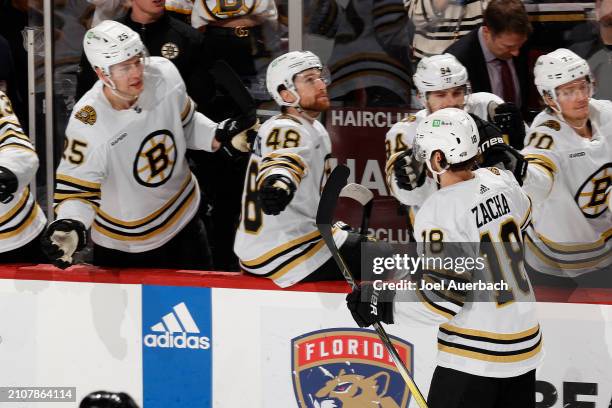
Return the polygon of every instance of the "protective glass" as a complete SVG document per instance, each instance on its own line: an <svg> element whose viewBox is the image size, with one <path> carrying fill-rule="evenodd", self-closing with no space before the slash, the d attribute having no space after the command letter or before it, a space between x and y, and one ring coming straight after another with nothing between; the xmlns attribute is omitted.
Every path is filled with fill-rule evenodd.
<svg viewBox="0 0 612 408"><path fill-rule="evenodd" d="M455 98L459 98L461 97L466 98L470 92L470 88L468 84L456 87L442 90L432 91L428 91L427 94L428 99L432 96L439 98L444 98L448 94L452 95L454 99ZM465 98L464 101L465 103Z"/></svg>
<svg viewBox="0 0 612 408"><path fill-rule="evenodd" d="M135 71L139 73L142 73L148 61L146 54L142 53L135 59L131 59L115 65L111 66L110 69L111 77L118 79L124 79L128 77L131 73Z"/></svg>
<svg viewBox="0 0 612 408"><path fill-rule="evenodd" d="M319 81L322 81L325 85L329 85L331 82L331 75L327 67L323 67L321 70L315 71L306 71L295 75L294 80L294 84L297 86L298 85L313 87L317 85Z"/></svg>
<svg viewBox="0 0 612 408"><path fill-rule="evenodd" d="M563 89L557 89L556 92L557 97L561 100L573 100L586 97L591 97L593 93L593 84L587 80L583 80L562 88Z"/></svg>

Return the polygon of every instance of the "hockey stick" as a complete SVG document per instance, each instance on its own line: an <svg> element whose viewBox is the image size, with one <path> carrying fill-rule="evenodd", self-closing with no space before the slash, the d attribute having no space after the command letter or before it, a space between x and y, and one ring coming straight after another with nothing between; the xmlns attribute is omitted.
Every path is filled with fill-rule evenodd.
<svg viewBox="0 0 612 408"><path fill-rule="evenodd" d="M209 71L214 77L217 83L222 86L237 106L241 114L246 115L254 114L256 109L256 105L252 96L236 72L223 60L216 60L213 64Z"/></svg>
<svg viewBox="0 0 612 408"><path fill-rule="evenodd" d="M366 236L373 205L373 193L367 188L359 184L353 183L349 183L343 187L339 195L341 197L346 197L351 198L359 202L363 206L362 221L361 220L360 235Z"/></svg>
<svg viewBox="0 0 612 408"><path fill-rule="evenodd" d="M359 288L351 273L343 259L333 238L332 225L332 221L338 198L341 196L352 198L361 203L363 195L360 189L352 188L342 189L346 186L350 170L345 165L338 165L331 173L322 193L317 213L316 220L317 226L325 242L344 277L353 290ZM380 323L376 322L372 325L383 344L389 353L395 365L415 399L419 408L427 408L426 401L392 343L388 335Z"/></svg>

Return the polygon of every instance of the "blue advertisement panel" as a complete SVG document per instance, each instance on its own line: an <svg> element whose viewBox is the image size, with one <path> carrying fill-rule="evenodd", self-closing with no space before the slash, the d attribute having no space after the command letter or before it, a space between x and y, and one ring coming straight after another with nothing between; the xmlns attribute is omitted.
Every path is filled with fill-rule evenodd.
<svg viewBox="0 0 612 408"><path fill-rule="evenodd" d="M211 313L211 288L148 286L142 285L143 393L144 408L157 408L212 407L212 336Z"/></svg>

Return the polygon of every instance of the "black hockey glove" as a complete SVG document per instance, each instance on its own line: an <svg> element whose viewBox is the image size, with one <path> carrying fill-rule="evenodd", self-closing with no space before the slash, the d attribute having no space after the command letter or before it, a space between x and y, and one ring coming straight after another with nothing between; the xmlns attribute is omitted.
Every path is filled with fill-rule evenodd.
<svg viewBox="0 0 612 408"><path fill-rule="evenodd" d="M277 215L285 209L292 199L296 190L296 185L289 177L279 174L273 174L265 178L261 187L258 192L258 196L263 212L268 215Z"/></svg>
<svg viewBox="0 0 612 408"><path fill-rule="evenodd" d="M87 242L87 233L84 225L79 221L68 219L61 219L55 221L48 226L41 240L41 246L43 251L54 265L59 268L64 269L73 264L72 255L76 252L84 248Z"/></svg>
<svg viewBox="0 0 612 408"><path fill-rule="evenodd" d="M508 135L509 144L514 148L521 150L524 146L524 141L526 134L525 125L519 108L514 103L504 103L499 105L495 108L495 112L491 120L501 129L502 133Z"/></svg>
<svg viewBox="0 0 612 408"><path fill-rule="evenodd" d="M408 149L398 154L393 166L393 169L396 181L399 188L410 191L423 185L427 173L424 170L424 163L420 163L415 160L412 153L412 149Z"/></svg>
<svg viewBox="0 0 612 408"><path fill-rule="evenodd" d="M383 294L381 291L376 290L371 283L362 283L358 288L353 290L346 298L347 306L351 313L356 323L361 327L367 327L376 322L382 322L388 324L394 324L393 313L393 303L394 293L387 291L384 294L385 301L381 301Z"/></svg>
<svg viewBox="0 0 612 408"><path fill-rule="evenodd" d="M470 114L475 121L479 130L480 142L479 146L482 158L481 167L496 167L511 171L520 185L522 185L527 169L527 162L521 154L515 149L505 143L501 130L496 126L488 122L481 119L477 115Z"/></svg>
<svg viewBox="0 0 612 408"><path fill-rule="evenodd" d="M10 170L4 167L0 166L0 202L7 203L13 199L13 195L16 191L18 186L18 180L15 174Z"/></svg>
<svg viewBox="0 0 612 408"><path fill-rule="evenodd" d="M528 162L521 153L512 147L504 143L499 144L495 144L489 147L487 151L490 160L496 164L490 165L486 165L486 158L483 163L483 167L496 167L511 171L518 183L522 186L527 173Z"/></svg>
<svg viewBox="0 0 612 408"><path fill-rule="evenodd" d="M219 123L214 137L221 143L222 147L227 153L231 157L250 152L252 144L257 134L257 131L260 125L254 111L252 114L245 115L241 115L237 117L227 119Z"/></svg>

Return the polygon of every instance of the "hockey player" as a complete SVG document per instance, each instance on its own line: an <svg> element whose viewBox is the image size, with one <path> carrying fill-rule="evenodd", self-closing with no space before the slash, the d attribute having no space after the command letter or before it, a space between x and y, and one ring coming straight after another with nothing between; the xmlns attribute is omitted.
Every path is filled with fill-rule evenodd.
<svg viewBox="0 0 612 408"><path fill-rule="evenodd" d="M433 113L419 124L414 142L417 160L423 160L440 188L427 199L416 216L415 233L419 240L419 253L431 258L435 253L468 255L475 267L464 272L453 266L441 269L426 266L421 275L423 281L442 284L445 289L417 286L416 290L403 293L403 302L370 302L365 300L381 298L373 295L374 286L366 284L347 296L348 305L357 323L364 328L377 320L393 324L394 316L421 323L439 325L437 367L434 372L428 396L428 407L433 408L486 408L535 407L535 369L541 360L541 333L535 314L535 301L530 283L520 261L521 230L530 222L531 202L510 172L493 168L482 168L472 171L477 158L479 138L475 121L463 110L448 108ZM506 283L507 288L466 291L452 288L451 284L459 285L463 282ZM478 256L482 263L478 267Z"/></svg>
<svg viewBox="0 0 612 408"><path fill-rule="evenodd" d="M466 69L451 53L422 58L413 79L418 90L418 95L425 108L393 125L387 133L385 142L387 155L386 172L388 185L392 194L403 204L411 207L411 219L426 198L438 188L432 177L426 177L424 166L413 162L411 148L413 144L417 126L429 114L444 108L453 107L463 109L472 115L478 126L483 149L485 151L494 143L505 147L499 129L481 118L490 119L500 125L507 133L518 134L516 137L524 138L524 126L519 111L510 104L506 104L496 95L484 92L471 94L468 76ZM491 154L492 150L487 153L485 165L497 164L501 160L511 159L507 155Z"/></svg>
<svg viewBox="0 0 612 408"><path fill-rule="evenodd" d="M526 243L526 261L530 267L540 272L560 276L573 277L588 272L604 269L612 264L612 215L606 208L607 189L612 185L612 101L592 99L593 83L587 62L567 49L559 49L538 58L534 70L536 86L547 106L534 120L523 151L530 166L523 186L534 201L533 227L527 230Z"/></svg>
<svg viewBox="0 0 612 408"><path fill-rule="evenodd" d="M39 263L44 261L44 256L40 250L39 237L46 224L46 219L30 190L28 185L34 177L39 165L38 157L28 137L23 131L9 99L4 92L0 91L0 263L25 262Z"/></svg>
<svg viewBox="0 0 612 408"><path fill-rule="evenodd" d="M282 108L283 114L271 118L262 125L258 133L247 171L243 196L241 222L238 228L234 248L243 270L248 273L272 279L279 287L287 287L301 281L339 280L343 278L317 228L315 218L322 188L330 171L331 143L328 133L316 118L330 106L327 91L328 78L319 58L309 51L294 51L280 56L269 65L267 72L267 87L270 94ZM355 272L359 270L361 235L336 228L333 233L336 244Z"/></svg>
<svg viewBox="0 0 612 408"><path fill-rule="evenodd" d="M205 231L197 213L200 198L199 187L184 158L186 148L214 151L221 147L228 149L238 147L246 152L245 131L256 123L255 116L229 119L217 124L195 110L194 104L185 91L185 85L174 65L162 57L145 58L146 50L138 34L123 24L113 21L106 21L88 31L84 39L84 50L100 80L76 105L66 131L64 155L57 170L55 197L56 220L48 228L45 234L43 247L51 260L58 266L65 268L72 263L72 254L85 246L87 228L92 227L91 235L94 243L94 264L109 266L149 266L173 268L207 268L210 264Z"/></svg>

